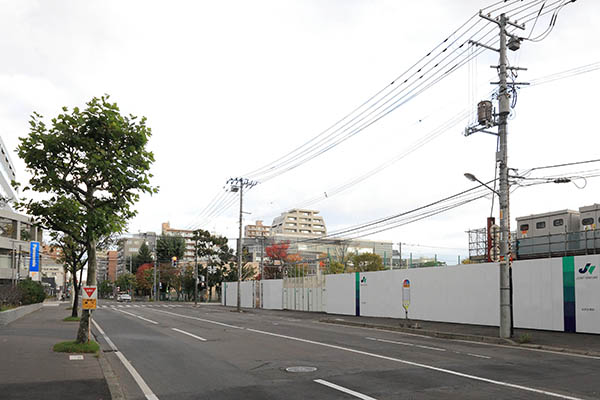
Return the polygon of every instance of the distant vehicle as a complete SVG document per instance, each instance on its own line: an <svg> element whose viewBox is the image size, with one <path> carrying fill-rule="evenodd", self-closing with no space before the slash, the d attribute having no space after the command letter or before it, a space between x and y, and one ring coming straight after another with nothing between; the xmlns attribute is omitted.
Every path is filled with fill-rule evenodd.
<svg viewBox="0 0 600 400"><path fill-rule="evenodd" d="M127 293L121 293L123 294L118 294L117 299L118 302L123 302L128 301L126 302L131 302L131 296Z"/></svg>

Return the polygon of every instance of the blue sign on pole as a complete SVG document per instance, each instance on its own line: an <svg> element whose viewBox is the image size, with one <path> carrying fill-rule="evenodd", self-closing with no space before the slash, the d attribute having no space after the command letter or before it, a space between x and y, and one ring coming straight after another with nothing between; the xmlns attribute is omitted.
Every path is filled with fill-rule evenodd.
<svg viewBox="0 0 600 400"><path fill-rule="evenodd" d="M30 256L29 271L32 272L39 272L39 255L40 243L38 242L32 242L34 241L30 242Z"/></svg>

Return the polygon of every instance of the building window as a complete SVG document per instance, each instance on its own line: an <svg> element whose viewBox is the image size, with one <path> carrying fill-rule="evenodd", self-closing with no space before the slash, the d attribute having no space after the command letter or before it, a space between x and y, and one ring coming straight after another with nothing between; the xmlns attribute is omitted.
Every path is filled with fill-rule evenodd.
<svg viewBox="0 0 600 400"><path fill-rule="evenodd" d="M31 229L31 225L23 222L21 222L20 227L20 240L25 241L30 241L32 240Z"/></svg>
<svg viewBox="0 0 600 400"><path fill-rule="evenodd" d="M543 229L547 226L546 225L545 221L540 221L542 222L537 222L536 225L536 229Z"/></svg>
<svg viewBox="0 0 600 400"><path fill-rule="evenodd" d="M586 226L591 225L593 224L594 220L593 218L584 218L582 221L582 225Z"/></svg>
<svg viewBox="0 0 600 400"><path fill-rule="evenodd" d="M555 219L553 222L553 226L560 226L564 225L564 221L561 217L561 219Z"/></svg>
<svg viewBox="0 0 600 400"><path fill-rule="evenodd" d="M9 238L16 239L16 221L6 218L1 218L0 216L0 236Z"/></svg>
<svg viewBox="0 0 600 400"><path fill-rule="evenodd" d="M521 225L520 226L520 230L523 231L528 231L529 229L529 224L523 224Z"/></svg>

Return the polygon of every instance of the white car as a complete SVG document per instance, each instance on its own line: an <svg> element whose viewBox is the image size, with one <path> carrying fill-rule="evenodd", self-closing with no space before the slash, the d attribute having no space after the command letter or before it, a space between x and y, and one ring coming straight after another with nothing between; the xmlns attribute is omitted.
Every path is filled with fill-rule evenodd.
<svg viewBox="0 0 600 400"><path fill-rule="evenodd" d="M131 302L131 297L129 294L125 293L121 294L118 294L117 299L118 302L125 302L123 301Z"/></svg>

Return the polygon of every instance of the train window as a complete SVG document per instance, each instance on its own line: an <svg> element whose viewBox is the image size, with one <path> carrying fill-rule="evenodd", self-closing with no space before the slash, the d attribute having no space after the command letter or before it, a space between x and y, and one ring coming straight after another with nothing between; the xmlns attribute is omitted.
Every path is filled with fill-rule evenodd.
<svg viewBox="0 0 600 400"><path fill-rule="evenodd" d="M585 218L581 221L582 223L582 225L586 226L588 225L592 225L594 221L594 219L592 218Z"/></svg>
<svg viewBox="0 0 600 400"><path fill-rule="evenodd" d="M564 225L564 221L561 217L561 219L555 219L553 222L553 226L560 226Z"/></svg>
<svg viewBox="0 0 600 400"><path fill-rule="evenodd" d="M536 229L542 229L546 227L546 225L545 221L540 221L542 222L537 222L536 225Z"/></svg>
<svg viewBox="0 0 600 400"><path fill-rule="evenodd" d="M520 226L520 230L523 231L528 231L529 229L529 225L527 224L523 224Z"/></svg>

